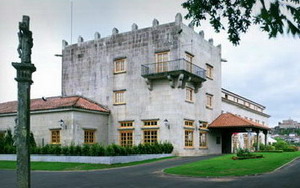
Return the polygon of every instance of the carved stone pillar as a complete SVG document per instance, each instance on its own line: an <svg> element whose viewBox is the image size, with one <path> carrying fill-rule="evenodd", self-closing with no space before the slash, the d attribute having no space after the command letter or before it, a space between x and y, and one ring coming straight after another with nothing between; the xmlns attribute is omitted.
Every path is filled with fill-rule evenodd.
<svg viewBox="0 0 300 188"><path fill-rule="evenodd" d="M17 184L18 188L30 188L30 143L29 139L30 135L30 89L32 82L32 73L36 71L35 66L31 62L31 49L33 45L32 33L29 29L29 16L23 16L23 22L20 22L19 25L20 32L18 34L20 43L18 48L19 56L21 59L21 63L12 63L13 67L17 70L17 76L15 79L18 83L18 108L15 135L15 141L17 152Z"/></svg>

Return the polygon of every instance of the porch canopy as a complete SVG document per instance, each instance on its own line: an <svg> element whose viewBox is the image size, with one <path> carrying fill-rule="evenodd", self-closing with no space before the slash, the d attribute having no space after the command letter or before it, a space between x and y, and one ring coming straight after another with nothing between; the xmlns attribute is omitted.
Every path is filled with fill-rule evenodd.
<svg viewBox="0 0 300 188"><path fill-rule="evenodd" d="M266 126L256 122L240 117L240 116L229 113L224 113L219 116L210 124L209 124L208 128L212 130L218 130L221 132L222 136L222 149L223 153L230 153L231 149L231 137L233 133L242 132L256 132L257 134L257 139L259 135L260 130L261 131L265 134L265 144L267 144L267 134L270 129L270 128Z"/></svg>

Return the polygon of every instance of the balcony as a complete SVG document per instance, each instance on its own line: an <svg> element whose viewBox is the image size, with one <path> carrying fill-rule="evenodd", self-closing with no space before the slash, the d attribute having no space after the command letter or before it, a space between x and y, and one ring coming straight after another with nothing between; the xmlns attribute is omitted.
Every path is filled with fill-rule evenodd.
<svg viewBox="0 0 300 188"><path fill-rule="evenodd" d="M185 87L185 83L188 81L193 83L195 87L195 89L197 89L201 86L202 82L206 81L206 77L205 70L191 63L184 59L179 59L175 60L149 64L145 64L141 66L142 70L141 76L145 78L148 85L149 86L150 84L150 89L152 89L151 82L152 80L159 79L167 78L170 82L171 87L175 88L174 87L177 82L178 87L184 88Z"/></svg>

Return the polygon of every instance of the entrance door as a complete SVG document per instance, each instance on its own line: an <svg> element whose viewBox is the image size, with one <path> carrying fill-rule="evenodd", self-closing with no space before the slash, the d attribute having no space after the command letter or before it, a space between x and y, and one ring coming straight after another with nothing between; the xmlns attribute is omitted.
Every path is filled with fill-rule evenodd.
<svg viewBox="0 0 300 188"><path fill-rule="evenodd" d="M232 143L231 139L231 135L233 134L224 132L222 134L222 153L227 154L227 153L231 153L231 141Z"/></svg>

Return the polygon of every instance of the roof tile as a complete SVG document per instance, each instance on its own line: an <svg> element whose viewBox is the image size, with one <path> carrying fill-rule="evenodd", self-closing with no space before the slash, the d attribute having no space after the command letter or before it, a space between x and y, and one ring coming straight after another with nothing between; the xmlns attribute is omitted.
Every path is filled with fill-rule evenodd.
<svg viewBox="0 0 300 188"><path fill-rule="evenodd" d="M101 105L93 101L83 97L77 96L71 96L65 97L59 96L57 97L52 97L46 98L46 100L41 99L43 98L37 99L32 99L30 109L31 107L31 111L48 110L53 109L70 108L70 107L83 109L102 112L109 112L109 110ZM0 103L0 114L10 113L14 113L17 112L17 101L11 101L13 102Z"/></svg>
<svg viewBox="0 0 300 188"><path fill-rule="evenodd" d="M270 128L266 126L249 120L238 116L230 113L223 113L214 120L208 127L211 128L230 128L245 127L249 127L258 128L262 129L269 130Z"/></svg>

